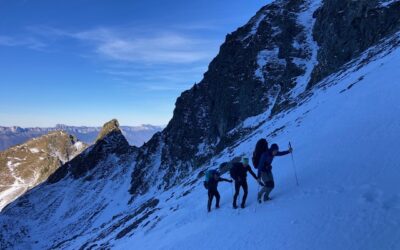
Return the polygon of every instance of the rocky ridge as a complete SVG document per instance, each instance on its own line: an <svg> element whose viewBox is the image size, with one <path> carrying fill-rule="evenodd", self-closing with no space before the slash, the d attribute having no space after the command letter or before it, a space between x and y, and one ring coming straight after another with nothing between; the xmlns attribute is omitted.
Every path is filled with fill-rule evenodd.
<svg viewBox="0 0 400 250"><path fill-rule="evenodd" d="M56 132L52 132L46 135L31 140L23 144L11 148L0 153L0 209L23 194L28 190L45 181L51 175L62 165L81 153L87 146L87 145L77 140L76 138L61 131Z"/></svg>

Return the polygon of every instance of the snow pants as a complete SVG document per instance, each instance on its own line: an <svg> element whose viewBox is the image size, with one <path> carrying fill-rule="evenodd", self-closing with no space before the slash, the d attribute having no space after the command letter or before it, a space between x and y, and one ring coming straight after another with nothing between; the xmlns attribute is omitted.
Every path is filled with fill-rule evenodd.
<svg viewBox="0 0 400 250"><path fill-rule="evenodd" d="M233 206L236 207L238 195L239 195L240 189L242 187L244 192L241 204L243 206L245 205L248 193L248 186L247 181L235 181L235 192L233 202Z"/></svg>
<svg viewBox="0 0 400 250"><path fill-rule="evenodd" d="M268 200L270 192L272 191L275 185L274 184L274 179L271 171L263 172L265 171L261 172L261 177L260 175L261 180L264 185L265 186L262 186L258 194L258 200L261 201L263 200L264 201Z"/></svg>
<svg viewBox="0 0 400 250"><path fill-rule="evenodd" d="M215 195L216 199L216 207L219 207L220 199L220 195L217 189L212 189L210 190L209 188L208 193L208 201L207 208L209 212L211 209L212 201Z"/></svg>

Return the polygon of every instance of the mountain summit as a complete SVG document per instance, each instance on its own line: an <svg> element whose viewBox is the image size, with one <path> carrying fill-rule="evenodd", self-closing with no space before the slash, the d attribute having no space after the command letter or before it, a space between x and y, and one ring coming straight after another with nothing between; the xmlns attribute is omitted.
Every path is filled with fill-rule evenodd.
<svg viewBox="0 0 400 250"><path fill-rule="evenodd" d="M112 120L104 124L97 138L96 137L96 142L100 140L104 139L104 136L105 137L111 133L117 133L122 134L122 133L119 127L119 123L118 120L114 119L112 119Z"/></svg>
<svg viewBox="0 0 400 250"><path fill-rule="evenodd" d="M71 177L77 179L86 176L86 179L92 178L92 176L88 177L87 175L91 170L96 169L99 176L103 176L107 172L109 167L114 167L112 163L102 164L108 159L114 157L120 157L127 154L132 153L136 150L136 147L130 146L119 127L118 120L114 119L104 124L104 125L99 134L98 138L95 143L74 159L61 167L48 179L48 183L55 183L67 177Z"/></svg>

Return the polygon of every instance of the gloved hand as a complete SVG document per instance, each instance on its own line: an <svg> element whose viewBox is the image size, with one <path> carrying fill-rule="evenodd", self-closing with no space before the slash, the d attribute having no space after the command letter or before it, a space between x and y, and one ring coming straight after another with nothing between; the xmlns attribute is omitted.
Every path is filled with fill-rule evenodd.
<svg viewBox="0 0 400 250"><path fill-rule="evenodd" d="M260 178L256 180L258 181L257 182L262 186L264 186L264 184Z"/></svg>
<svg viewBox="0 0 400 250"><path fill-rule="evenodd" d="M232 179L228 181L231 183L234 181Z"/></svg>

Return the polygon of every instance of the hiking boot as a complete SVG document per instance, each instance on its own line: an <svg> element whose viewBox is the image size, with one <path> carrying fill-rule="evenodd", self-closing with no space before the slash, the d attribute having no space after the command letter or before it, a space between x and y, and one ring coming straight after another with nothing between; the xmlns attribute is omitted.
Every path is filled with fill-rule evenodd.
<svg viewBox="0 0 400 250"><path fill-rule="evenodd" d="M238 208L236 204L233 204L233 208L236 209Z"/></svg>
<svg viewBox="0 0 400 250"><path fill-rule="evenodd" d="M245 208L245 204L241 204L241 207L242 209Z"/></svg>
<svg viewBox="0 0 400 250"><path fill-rule="evenodd" d="M216 209L219 209L221 207L218 205L216 205Z"/></svg>
<svg viewBox="0 0 400 250"><path fill-rule="evenodd" d="M262 202L262 200L260 199L258 199L258 203L261 204Z"/></svg>

